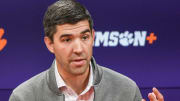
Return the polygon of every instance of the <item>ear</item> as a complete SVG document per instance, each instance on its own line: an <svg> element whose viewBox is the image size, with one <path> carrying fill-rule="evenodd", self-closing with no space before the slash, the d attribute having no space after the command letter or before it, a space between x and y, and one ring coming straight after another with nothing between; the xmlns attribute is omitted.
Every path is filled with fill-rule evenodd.
<svg viewBox="0 0 180 101"><path fill-rule="evenodd" d="M54 43L53 42L49 37L45 36L44 39L44 43L45 41L46 46L51 53L54 53Z"/></svg>
<svg viewBox="0 0 180 101"><path fill-rule="evenodd" d="M95 31L96 30L92 29L92 33L93 39L93 43L94 45L95 35Z"/></svg>

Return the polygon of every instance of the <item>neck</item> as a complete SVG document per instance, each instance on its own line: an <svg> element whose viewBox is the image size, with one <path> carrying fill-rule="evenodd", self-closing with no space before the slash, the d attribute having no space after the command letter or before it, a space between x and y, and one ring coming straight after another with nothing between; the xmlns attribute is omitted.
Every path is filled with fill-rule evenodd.
<svg viewBox="0 0 180 101"><path fill-rule="evenodd" d="M60 75L61 75L67 86L71 87L78 95L85 89L88 83L89 79L90 71L90 67L85 71L86 72L80 75L73 75L66 72L67 73L63 73L59 71L59 68L58 71Z"/></svg>

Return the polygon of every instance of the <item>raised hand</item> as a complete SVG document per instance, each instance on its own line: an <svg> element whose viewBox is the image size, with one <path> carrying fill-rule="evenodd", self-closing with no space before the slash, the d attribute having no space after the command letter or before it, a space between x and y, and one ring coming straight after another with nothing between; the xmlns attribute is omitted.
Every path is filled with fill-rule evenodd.
<svg viewBox="0 0 180 101"><path fill-rule="evenodd" d="M159 92L157 88L153 88L151 93L148 94L148 97L150 101L164 101L164 99L163 95ZM147 101L144 99L142 99L142 101Z"/></svg>

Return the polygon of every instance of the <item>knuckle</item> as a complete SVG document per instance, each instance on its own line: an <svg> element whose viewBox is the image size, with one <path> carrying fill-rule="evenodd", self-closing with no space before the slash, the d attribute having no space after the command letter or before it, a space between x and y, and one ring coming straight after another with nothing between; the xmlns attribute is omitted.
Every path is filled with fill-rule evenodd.
<svg viewBox="0 0 180 101"><path fill-rule="evenodd" d="M164 99L165 98L161 95L159 98L160 101L163 101Z"/></svg>

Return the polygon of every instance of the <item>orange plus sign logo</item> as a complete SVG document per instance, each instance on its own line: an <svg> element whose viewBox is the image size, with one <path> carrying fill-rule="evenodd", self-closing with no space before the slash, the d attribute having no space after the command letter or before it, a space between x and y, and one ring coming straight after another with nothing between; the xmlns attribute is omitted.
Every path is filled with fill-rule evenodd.
<svg viewBox="0 0 180 101"><path fill-rule="evenodd" d="M150 41L149 42L149 44L153 44L154 43L152 42L157 40L157 36L154 35L154 33L150 33L150 36L147 36L146 40Z"/></svg>
<svg viewBox="0 0 180 101"><path fill-rule="evenodd" d="M4 32L5 32L3 28L0 28L0 50L1 52L6 45L7 44L7 40L2 38L4 34Z"/></svg>

